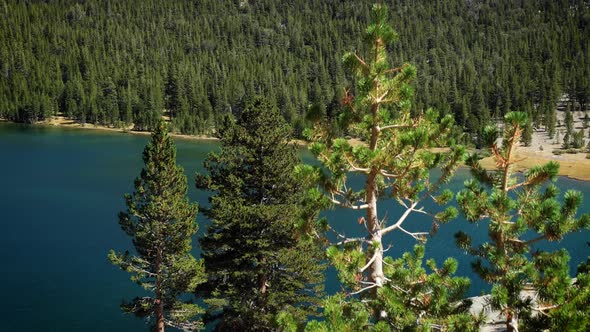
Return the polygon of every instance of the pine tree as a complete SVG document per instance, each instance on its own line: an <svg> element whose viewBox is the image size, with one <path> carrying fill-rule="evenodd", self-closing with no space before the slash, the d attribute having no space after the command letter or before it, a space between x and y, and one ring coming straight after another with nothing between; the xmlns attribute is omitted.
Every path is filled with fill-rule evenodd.
<svg viewBox="0 0 590 332"><path fill-rule="evenodd" d="M584 147L584 133L583 129L578 130L580 131L574 132L571 142L572 147L576 149L579 149Z"/></svg>
<svg viewBox="0 0 590 332"><path fill-rule="evenodd" d="M541 272L537 284L542 283L539 293L544 314L533 315L532 317L526 317L522 331L588 331L590 327L590 276L588 268L588 261L579 265L575 280L568 277L569 269L568 265L569 255L563 249L555 253L551 254L542 253L535 261L535 267Z"/></svg>
<svg viewBox="0 0 590 332"><path fill-rule="evenodd" d="M125 195L127 210L119 213L119 222L124 232L132 238L136 254L126 251L122 253L111 250L108 255L111 262L132 275L130 279L152 293L153 296L136 298L121 306L124 311L142 317L155 318L155 331L161 332L168 325L187 330L199 330L202 326L202 322L194 320L196 316L202 313L202 309L195 304L180 299L181 295L191 292L206 279L202 261L198 261L190 254L192 237L198 231L195 221L197 206L186 199L187 181L183 169L176 164L176 150L164 124L160 121L143 153L144 167L135 182L135 193Z"/></svg>
<svg viewBox="0 0 590 332"><path fill-rule="evenodd" d="M564 118L564 122L566 129L566 133L565 133L562 147L565 149L571 148L573 139L574 131L574 123L572 111L572 106L573 105L569 104L566 108Z"/></svg>
<svg viewBox="0 0 590 332"><path fill-rule="evenodd" d="M354 210L365 210L366 216L354 221L367 232L365 237L351 238L338 234L341 240L327 250L328 257L339 273L339 277L351 296L351 303L355 302L355 295L370 297L368 310L371 321L366 322L368 327L374 321L393 328L406 328L405 324L415 325L416 321L427 326L435 321L448 327L451 315L437 315L446 310L429 310L447 306L464 288L466 280L450 279L457 262L452 259L444 263L449 269L437 269L432 261L428 263L433 273L430 277L423 269L419 273L413 270L422 264L422 255L401 261L383 257L386 246L385 236L394 231L406 234L421 243L426 241L429 232L409 232L404 224L412 213L425 213L433 218L433 231L456 216L457 212L453 207L435 214L424 211L422 204L433 196L437 204L446 204L453 196L450 191L439 192L440 187L449 180L464 153L463 148L447 149L443 152L435 152L429 148L445 146L449 142L453 124L451 116L441 117L431 109L414 117L410 114L412 94L410 83L416 75L416 69L408 63L396 68L389 67L388 50L397 35L387 23L387 8L382 5L373 5L374 21L366 30L366 42L371 48L366 58L350 52L344 56L344 63L351 68L357 83L356 89L346 90L342 102L346 108L339 118L342 130L364 141L354 147L344 138L335 136L333 129L324 117L309 117L316 120L315 127L305 133L313 142L310 149L326 168L306 166L300 170L318 183L334 205ZM390 197L400 203L405 211L399 215L381 218L377 215L380 198ZM442 272L448 282L435 298L428 295L436 292L437 284L426 281ZM362 174L365 179L364 188L355 192L349 182L351 174ZM411 300L425 297L432 301L432 307ZM431 178L430 170L440 166L442 175ZM417 247L418 252L425 249Z"/></svg>
<svg viewBox="0 0 590 332"><path fill-rule="evenodd" d="M534 131L532 121L529 121L523 129L522 138L521 136L521 141L523 145L528 147L531 146L533 133Z"/></svg>
<svg viewBox="0 0 590 332"><path fill-rule="evenodd" d="M565 252L542 252L535 248L535 244L541 241L559 241L567 234L590 226L590 215L585 215L580 218L576 218L576 212L582 201L581 192L568 191L564 196L562 205L558 199L558 188L550 183L543 191L541 185L556 178L560 164L552 162L529 169L523 179L511 169L515 162L515 149L527 122L526 113L510 112L505 117L505 126L501 147L496 142L499 132L495 127L487 127L484 138L490 149L496 162L497 171L489 172L480 167L476 153L468 161L475 179L466 181L464 190L460 192L457 198L461 211L470 222L489 221L489 241L472 248L470 235L460 232L456 234L457 244L478 258L472 265L475 272L483 279L492 285L491 306L504 314L508 331L517 331L520 322L529 319L531 309L551 315L550 309L563 305L566 298L564 294L569 286L569 277L567 273L567 262L569 258ZM529 298L522 298L521 293L525 287L532 284L540 299L535 303Z"/></svg>
<svg viewBox="0 0 590 332"><path fill-rule="evenodd" d="M209 282L202 289L211 307L211 319L219 319L216 331L271 331L276 325L275 316L283 311L288 312L300 324L306 320L306 316L313 311L316 299L321 290L323 278L322 250L310 239L299 237L296 226L305 224L305 219L315 217L315 213L304 206L304 189L294 175L295 166L299 163L296 147L289 143L291 130L275 106L258 96L243 110L236 123L229 117L225 118L220 132L221 140L221 153L210 153L204 165L209 175L197 175L197 187L215 193L210 197L211 207L205 214L212 220L206 234L200 241L206 268L209 274Z"/></svg>

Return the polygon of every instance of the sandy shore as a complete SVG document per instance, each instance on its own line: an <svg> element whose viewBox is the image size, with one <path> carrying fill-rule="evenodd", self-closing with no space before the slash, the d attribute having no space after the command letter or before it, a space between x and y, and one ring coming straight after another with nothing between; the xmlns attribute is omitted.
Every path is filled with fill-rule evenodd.
<svg viewBox="0 0 590 332"><path fill-rule="evenodd" d="M565 127L561 126L556 129L558 134L554 138L550 138L547 132L542 129L538 129L533 132L531 145L527 148L521 144L516 150L516 160L519 160L515 167L518 170L525 170L534 166L543 164L549 161L555 161L560 163L560 175L586 181L590 181L590 159L586 159L587 152L572 154L563 153L559 155L552 154L554 150L561 150L562 143L562 139L565 135ZM574 112L574 130L577 131L583 128L582 124L583 112ZM482 160L482 166L489 169L495 168L494 160L490 157ZM564 112L558 111L557 118L563 123ZM588 143L588 129L584 129L586 134L585 137L585 147Z"/></svg>
<svg viewBox="0 0 590 332"><path fill-rule="evenodd" d="M531 147L520 146L516 152L516 157L518 161L515 168L520 171L525 170L533 166L542 164L552 160L560 163L560 175L586 181L590 181L590 159L586 159L586 153L568 154L555 155L551 152L560 148L562 143L555 142L555 139L549 139L548 135L544 131L540 130L534 132ZM116 128L91 124L81 124L70 119L60 116L55 116L48 120L40 122L35 125L44 125L105 131L126 133L138 135L149 135L149 132L132 130L132 126L125 128ZM217 140L217 138L204 135L187 135L171 133L171 136L182 139L193 140ZM489 169L495 168L493 158L489 157L482 160L482 165ZM306 143L300 140L295 140L296 144L303 145ZM5 120L0 118L0 122ZM562 133L559 137L563 137Z"/></svg>
<svg viewBox="0 0 590 332"><path fill-rule="evenodd" d="M519 147L515 155L517 162L514 168L519 171L523 171L537 165L541 165L549 161L554 161L559 162L560 166L559 175L565 176L580 180L590 181L590 159L586 159L586 153L568 154L555 155L550 152L531 149L530 147ZM489 157L482 160L481 163L484 168L491 169L495 169L495 164L492 157Z"/></svg>
<svg viewBox="0 0 590 332"><path fill-rule="evenodd" d="M145 131L140 131L132 130L133 126L131 125L125 128L118 128L92 124L82 124L70 119L68 119L62 116L55 116L50 119L36 123L35 125L48 126L55 126L69 128L78 128L83 129L104 131L126 133L136 135L149 135L152 133ZM171 137L190 140L218 140L217 138L205 135L187 135L174 133L170 133Z"/></svg>

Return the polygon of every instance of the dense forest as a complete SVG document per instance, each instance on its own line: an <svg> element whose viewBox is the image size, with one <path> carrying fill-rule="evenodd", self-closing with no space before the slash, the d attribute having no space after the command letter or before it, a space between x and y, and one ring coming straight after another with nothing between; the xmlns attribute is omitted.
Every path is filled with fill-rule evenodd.
<svg viewBox="0 0 590 332"><path fill-rule="evenodd" d="M0 5L0 116L18 122L34 122L59 114L80 122L122 127L132 124L139 130L150 129L162 115L170 117L174 131L189 134L212 134L224 113L240 114L248 95L262 94L277 103L284 116L295 127L297 136L306 125L304 115L310 105L318 105L330 120L337 115L343 87L350 80L340 60L342 53L359 49L362 41L357 38L366 26L372 1L303 0L165 1L144 0L114 1L59 0L55 1L3 1ZM485 124L512 110L528 112L537 127L555 127L555 104L565 95L578 107L587 107L590 96L590 3L586 0L499 0L435 1L389 0L391 23L400 35L392 56L393 65L410 62L418 68L413 111L432 106L444 114L453 114L458 124L470 132L481 132Z"/></svg>

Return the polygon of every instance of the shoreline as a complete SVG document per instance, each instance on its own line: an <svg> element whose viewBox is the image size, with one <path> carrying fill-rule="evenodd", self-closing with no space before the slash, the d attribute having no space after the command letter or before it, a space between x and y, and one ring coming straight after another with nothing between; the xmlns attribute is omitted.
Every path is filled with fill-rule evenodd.
<svg viewBox="0 0 590 332"><path fill-rule="evenodd" d="M117 128L87 123L83 124L70 119L68 119L62 116L55 116L50 119L31 124L24 124L28 125L46 127L55 127L77 129L110 132L121 133L126 134L147 136L151 135L151 132L147 131L132 130L132 126L125 128ZM185 140L200 141L215 141L220 140L216 137L205 135L189 135L170 132L169 134L171 137L178 138ZM19 124L16 122L10 121L0 117L0 122L12 123Z"/></svg>
<svg viewBox="0 0 590 332"><path fill-rule="evenodd" d="M586 153L568 154L554 155L551 151L550 147L542 150L531 147L519 146L516 152L516 157L518 161L515 165L515 171L523 171L537 165L540 165L550 161L557 161L560 165L560 169L558 175L581 181L590 181L590 159L586 159ZM140 131L132 130L131 127L125 128L116 128L92 124L82 124L62 116L54 116L53 118L33 124L33 126L43 126L91 130L109 132L113 132L136 135L150 135L151 133L147 131ZM169 134L176 139L195 141L218 141L219 139L215 137L204 135L189 135L174 133ZM495 164L492 157L486 157L480 161L483 167L489 170L494 168ZM299 146L303 146L308 143L298 139L292 141ZM0 117L0 122L5 122L12 123L12 122Z"/></svg>

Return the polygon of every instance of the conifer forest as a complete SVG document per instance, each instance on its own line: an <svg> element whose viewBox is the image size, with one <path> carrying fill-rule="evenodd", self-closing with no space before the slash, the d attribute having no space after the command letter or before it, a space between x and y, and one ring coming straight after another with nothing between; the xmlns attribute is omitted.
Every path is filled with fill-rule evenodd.
<svg viewBox="0 0 590 332"><path fill-rule="evenodd" d="M122 312L145 320L150 331L347 331L590 331L590 258L571 270L570 253L558 243L574 233L590 234L590 213L585 212L590 200L576 189L555 186L561 166L557 157L522 169L518 149L531 145L532 131L541 131L560 144L565 152L590 152L590 54L590 0L288 0L126 0L62 0L28 1L0 1L0 120L34 125L57 116L79 124L151 132L131 193L123 195L125 207L117 220L129 246L103 249L113 266L126 272L143 290L120 305ZM489 288L477 298L466 296L472 280L462 274L456 257L436 260L425 255L430 237L457 219L478 226L479 235L466 228L447 240L471 259L468 268ZM173 134L215 136L217 144L190 178L178 162ZM207 193L208 204L197 205L188 198L189 187ZM460 190L448 186L461 167L470 171ZM293 140L301 141L313 156L313 162L304 163ZM346 220L335 220L324 212L333 209L346 210ZM337 292L325 291L327 274L337 286ZM399 235L412 241L410 250L398 245ZM336 224L347 223L356 231L343 233Z"/></svg>
<svg viewBox="0 0 590 332"><path fill-rule="evenodd" d="M344 84L352 79L341 63L343 53L362 48L361 35L368 23L372 1L300 0L234 0L166 1L140 0L118 1L3 1L0 5L0 116L18 122L35 122L58 113L81 122L118 126L132 124L139 130L151 129L163 112L173 121L173 131L188 134L212 134L225 114L239 114L250 95L262 94L275 101L298 137L306 126L305 113L311 104L321 107L329 119L336 119ZM397 63L409 62L418 67L412 111L433 107L443 114L451 114L464 131L480 134L486 125L513 109L529 113L536 127L555 127L554 105L565 95L579 107L587 107L590 93L590 12L588 1L512 0L421 1L393 0L387 2L390 8L391 24L398 34L398 41L389 50Z"/></svg>

